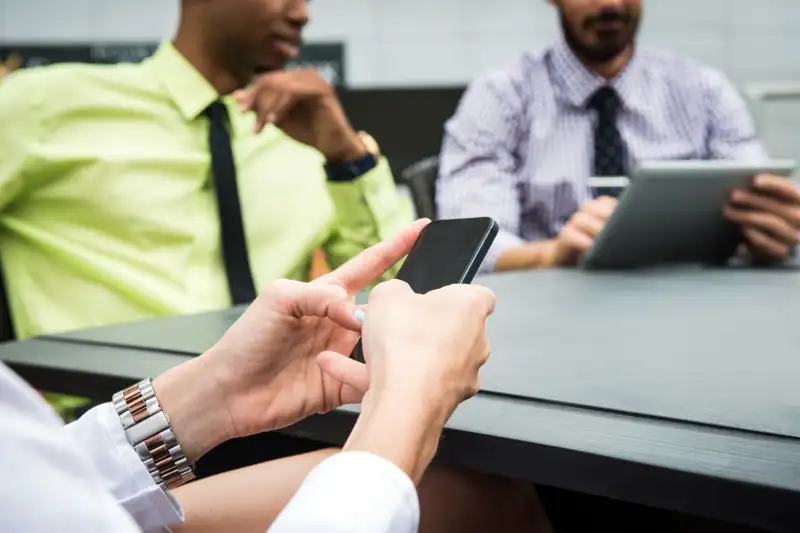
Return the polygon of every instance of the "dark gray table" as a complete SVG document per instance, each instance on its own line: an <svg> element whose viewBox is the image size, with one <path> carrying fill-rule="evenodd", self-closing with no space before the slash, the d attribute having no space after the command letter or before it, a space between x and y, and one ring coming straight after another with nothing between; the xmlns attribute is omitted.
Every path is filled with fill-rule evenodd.
<svg viewBox="0 0 800 533"><path fill-rule="evenodd" d="M712 271L684 269L624 274L591 274L556 271L494 276L480 280L497 291L499 308L488 324L495 354L483 373L484 393L461 406L450 422L438 457L450 464L633 502L780 531L800 530L800 388L793 385L800 374L800 273L787 271ZM33 340L1 348L0 357L39 387L103 398L131 381L158 374L209 347L239 315L238 309L205 315L166 319ZM345 408L330 415L315 417L288 429L291 434L341 445L358 411Z"/></svg>

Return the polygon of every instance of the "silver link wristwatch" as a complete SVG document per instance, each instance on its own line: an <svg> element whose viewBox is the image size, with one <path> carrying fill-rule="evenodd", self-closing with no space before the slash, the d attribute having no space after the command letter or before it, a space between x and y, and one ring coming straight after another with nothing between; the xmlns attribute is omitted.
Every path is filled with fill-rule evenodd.
<svg viewBox="0 0 800 533"><path fill-rule="evenodd" d="M146 467L156 483L164 490L175 488L196 478L193 465L189 463L171 429L169 418L161 409L153 388L151 379L146 379L113 395L112 401L128 440Z"/></svg>

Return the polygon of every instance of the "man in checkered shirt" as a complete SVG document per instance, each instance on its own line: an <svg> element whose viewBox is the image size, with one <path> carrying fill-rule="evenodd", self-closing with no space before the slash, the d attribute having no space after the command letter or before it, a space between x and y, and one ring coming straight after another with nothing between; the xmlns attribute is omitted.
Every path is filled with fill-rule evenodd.
<svg viewBox="0 0 800 533"><path fill-rule="evenodd" d="M744 100L721 72L673 54L636 47L636 36L642 12L642 0L549 0L559 11L564 37L541 54L524 54L506 69L488 73L473 82L466 92L454 117L447 123L436 200L441 218L492 216L500 223L501 231L483 266L484 270L511 270L573 265L590 246L616 205L616 199L588 187L589 176L624 176L638 160L728 159L756 163L767 159ZM778 176L759 175L751 189L735 191L724 216L740 224L751 258L767 264L785 258L798 243L800 228L800 193L790 181Z"/></svg>

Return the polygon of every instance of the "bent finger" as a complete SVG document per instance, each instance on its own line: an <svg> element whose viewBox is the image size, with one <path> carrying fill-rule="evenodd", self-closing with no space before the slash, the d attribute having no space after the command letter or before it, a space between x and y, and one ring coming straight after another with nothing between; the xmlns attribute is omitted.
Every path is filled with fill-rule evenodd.
<svg viewBox="0 0 800 533"><path fill-rule="evenodd" d="M366 365L336 352L327 351L320 354L317 359L317 364L322 371L333 379L352 389L350 392L350 399L349 403L360 401L364 394L369 390L370 380L369 372Z"/></svg>

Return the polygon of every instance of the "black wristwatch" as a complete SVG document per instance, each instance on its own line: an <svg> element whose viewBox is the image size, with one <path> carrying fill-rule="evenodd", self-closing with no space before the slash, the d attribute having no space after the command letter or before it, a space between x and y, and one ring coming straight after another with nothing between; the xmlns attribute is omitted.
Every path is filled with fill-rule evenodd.
<svg viewBox="0 0 800 533"><path fill-rule="evenodd" d="M351 182L372 170L376 167L380 159L380 150L377 143L370 135L365 132L358 132L358 136L362 141L366 149L366 153L358 159L342 163L329 163L325 164L325 170L328 180L332 182Z"/></svg>

